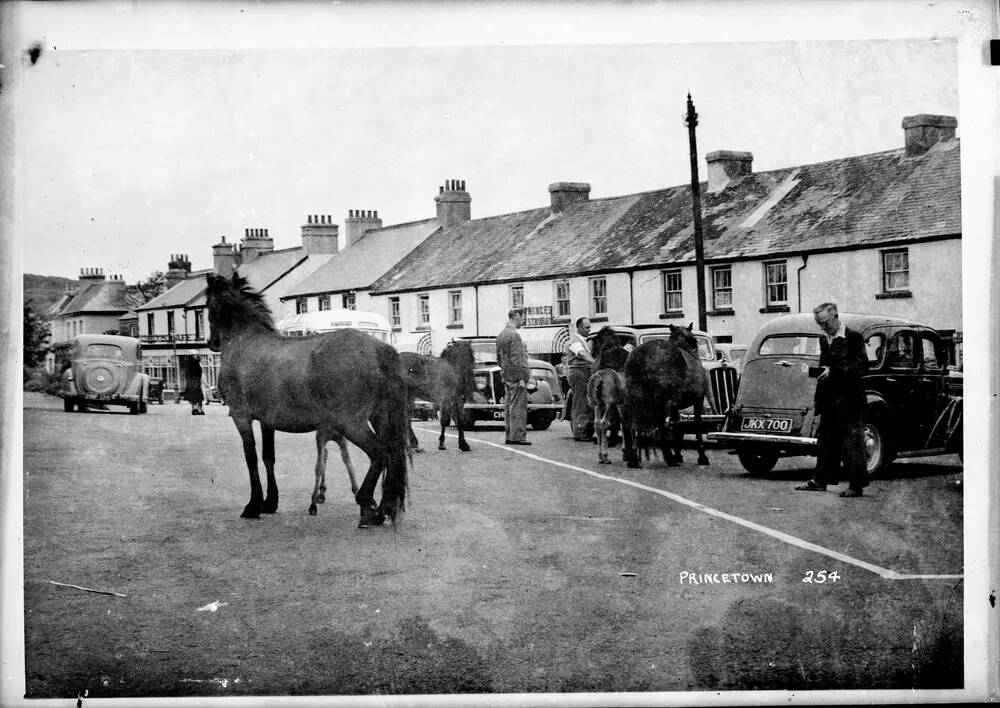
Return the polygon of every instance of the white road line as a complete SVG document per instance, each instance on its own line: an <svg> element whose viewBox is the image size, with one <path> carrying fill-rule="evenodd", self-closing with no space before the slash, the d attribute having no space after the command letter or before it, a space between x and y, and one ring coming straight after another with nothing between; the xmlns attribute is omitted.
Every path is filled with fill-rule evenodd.
<svg viewBox="0 0 1000 708"><path fill-rule="evenodd" d="M869 571L889 580L930 580L934 579L951 580L963 579L964 575L940 574L904 574L863 561L785 533L698 503L676 494L630 480L613 477L569 464L544 457L505 445L466 436L466 440L484 444L538 461L586 474L592 477L629 486L663 496L681 504L767 535L787 543ZM438 434L438 432L422 428L413 428L424 432ZM446 433L448 437L457 438L456 434Z"/></svg>

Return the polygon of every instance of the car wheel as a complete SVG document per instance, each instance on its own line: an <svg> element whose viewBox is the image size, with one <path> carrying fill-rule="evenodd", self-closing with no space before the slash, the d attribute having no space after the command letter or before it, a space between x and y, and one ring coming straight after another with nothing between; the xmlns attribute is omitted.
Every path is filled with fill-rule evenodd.
<svg viewBox="0 0 1000 708"><path fill-rule="evenodd" d="M543 413L539 413L529 419L529 423L534 430L543 431L549 428L553 420L552 416Z"/></svg>
<svg viewBox="0 0 1000 708"><path fill-rule="evenodd" d="M141 400L140 399L139 406L139 414L146 414L148 411L148 407L146 402Z"/></svg>
<svg viewBox="0 0 1000 708"><path fill-rule="evenodd" d="M66 412L73 412L74 408L74 403L73 399L69 398L63 398L64 410Z"/></svg>
<svg viewBox="0 0 1000 708"><path fill-rule="evenodd" d="M885 433L885 427L879 419L874 419L865 423L863 429L863 437L866 460L866 473L868 477L876 476L879 472L892 462L894 456Z"/></svg>
<svg viewBox="0 0 1000 708"><path fill-rule="evenodd" d="M765 474L774 469L778 459L778 454L770 451L766 451L747 449L741 449L737 451L740 462L744 469L751 474Z"/></svg>

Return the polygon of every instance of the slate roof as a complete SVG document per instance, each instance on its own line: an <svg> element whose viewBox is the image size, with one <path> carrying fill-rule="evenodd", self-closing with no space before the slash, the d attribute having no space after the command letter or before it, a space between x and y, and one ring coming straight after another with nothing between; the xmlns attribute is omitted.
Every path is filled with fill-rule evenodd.
<svg viewBox="0 0 1000 708"><path fill-rule="evenodd" d="M328 262L289 290L281 299L326 293L333 293L366 289L408 253L425 241L439 226L437 218L390 226L365 232L354 244L331 256Z"/></svg>
<svg viewBox="0 0 1000 708"><path fill-rule="evenodd" d="M213 270L206 269L189 273L185 279L180 281L165 292L140 306L136 308L136 312L157 309L182 307L190 303L206 290L207 284L204 276Z"/></svg>
<svg viewBox="0 0 1000 708"><path fill-rule="evenodd" d="M124 313L129 309L126 303L125 287L123 281L109 281L105 280L81 284L75 294L69 295L64 295L62 299L56 303L50 311L51 316L58 317L74 314L91 314Z"/></svg>
<svg viewBox="0 0 1000 708"><path fill-rule="evenodd" d="M715 262L881 245L886 243L961 235L960 202L960 140L942 140L921 156L908 157L901 149L751 174L737 179L720 192L708 194L702 184L702 212L705 260ZM374 293L386 293L545 278L694 263L695 258L690 188L687 184L661 190L581 202L555 214L547 207L464 222L434 233L371 286Z"/></svg>

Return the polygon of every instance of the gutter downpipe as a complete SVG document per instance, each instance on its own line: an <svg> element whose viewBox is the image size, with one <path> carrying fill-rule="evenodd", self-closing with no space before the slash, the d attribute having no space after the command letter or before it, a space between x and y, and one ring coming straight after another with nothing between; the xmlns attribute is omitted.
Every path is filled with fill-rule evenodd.
<svg viewBox="0 0 1000 708"><path fill-rule="evenodd" d="M630 323L635 324L634 309L634 303L633 280L634 271L628 269L627 273L629 278L630 311Z"/></svg>
<svg viewBox="0 0 1000 708"><path fill-rule="evenodd" d="M802 302L801 279L801 273L807 266L809 255L808 253L801 254L802 264L797 270L797 285L798 313L802 313Z"/></svg>
<svg viewBox="0 0 1000 708"><path fill-rule="evenodd" d="M479 297L478 284L473 284L475 296L474 295L475 305L476 331L476 337L480 336L480 326L479 303Z"/></svg>

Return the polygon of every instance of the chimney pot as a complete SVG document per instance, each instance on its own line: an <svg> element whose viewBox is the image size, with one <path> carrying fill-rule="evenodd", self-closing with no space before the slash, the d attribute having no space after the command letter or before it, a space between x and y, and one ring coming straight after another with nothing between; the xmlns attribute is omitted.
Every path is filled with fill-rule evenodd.
<svg viewBox="0 0 1000 708"><path fill-rule="evenodd" d="M723 191L733 180L752 174L752 164L753 156L751 152L747 152L724 150L717 150L707 154L705 158L708 168L708 185L707 192L712 193Z"/></svg>
<svg viewBox="0 0 1000 708"><path fill-rule="evenodd" d="M928 114L920 114L904 117L902 121L904 132L906 156L915 156L925 153L938 142L954 139L957 125L957 119L951 116Z"/></svg>
<svg viewBox="0 0 1000 708"><path fill-rule="evenodd" d="M550 193L550 203L552 212L560 212L570 205L588 201L591 188L590 183L578 182L557 182L549 185L548 190Z"/></svg>

